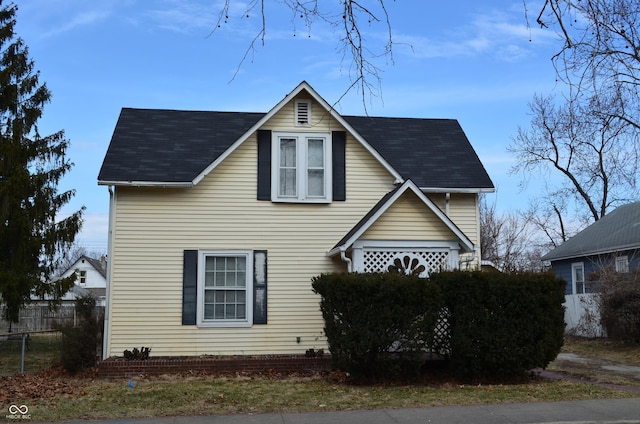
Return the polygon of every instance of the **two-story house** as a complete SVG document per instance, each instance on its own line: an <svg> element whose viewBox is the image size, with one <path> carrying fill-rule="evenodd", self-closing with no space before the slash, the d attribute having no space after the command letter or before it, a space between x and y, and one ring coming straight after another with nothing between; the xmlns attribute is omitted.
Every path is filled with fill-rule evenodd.
<svg viewBox="0 0 640 424"><path fill-rule="evenodd" d="M123 108L97 180L110 189L109 262L104 357L117 355L135 346L149 346L157 356L218 355L271 355L304 353L307 348L326 348L318 296L311 291L311 278L322 273L384 271L399 261L408 271L419 269L422 275L441 269L480 268L478 194L495 188L458 122L450 119L384 118L340 115L305 81L265 113L187 111Z"/></svg>

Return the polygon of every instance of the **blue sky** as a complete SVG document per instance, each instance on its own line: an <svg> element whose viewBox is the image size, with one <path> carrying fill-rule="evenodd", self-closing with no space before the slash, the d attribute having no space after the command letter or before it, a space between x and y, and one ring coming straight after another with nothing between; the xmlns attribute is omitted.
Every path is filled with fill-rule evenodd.
<svg viewBox="0 0 640 424"><path fill-rule="evenodd" d="M43 136L64 129L72 147L66 152L75 165L59 189L76 188L76 195L65 212L86 206L84 227L77 241L89 250L107 250L108 188L97 185L97 176L121 107L266 112L301 81L306 80L331 104L342 98L336 108L341 114L365 114L362 98L354 91L342 97L351 82L347 65L337 51L338 34L328 25L314 25L309 33L299 21L294 28L289 11L269 1L266 41L238 68L243 56L259 25L257 12L242 20L243 7L234 7L229 22L211 35L223 0L18 0L17 32L29 47L30 55L53 96L38 126ZM497 206L502 210L525 208L534 191L521 192L518 177L507 174L515 160L505 151L518 126L529 127L528 104L534 94L549 94L557 89L550 59L559 45L553 32L539 30L535 24L540 2L526 1L531 28L525 20L525 7L522 1L493 0L489 1L465 0L442 2L387 0L394 42L393 62L381 58L382 96L365 99L369 115L458 119L497 187ZM384 26L370 25L364 31L372 49L381 49L385 39ZM231 1L237 6L245 2Z"/></svg>

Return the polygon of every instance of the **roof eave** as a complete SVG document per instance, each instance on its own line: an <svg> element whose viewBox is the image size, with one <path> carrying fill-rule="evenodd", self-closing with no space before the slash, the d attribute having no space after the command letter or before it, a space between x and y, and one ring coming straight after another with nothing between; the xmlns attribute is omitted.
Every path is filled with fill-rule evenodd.
<svg viewBox="0 0 640 424"><path fill-rule="evenodd" d="M630 244L599 250L595 250L582 252L571 254L565 254L561 256L555 257L556 256L550 257L546 255L541 258L541 260L546 261L558 261L590 256L610 254L629 250L640 249L640 244Z"/></svg>
<svg viewBox="0 0 640 424"><path fill-rule="evenodd" d="M107 180L98 180L98 185L109 186L117 186L140 187L150 187L173 188L190 188L195 184L191 181L177 182L155 181L129 181Z"/></svg>
<svg viewBox="0 0 640 424"><path fill-rule="evenodd" d="M420 187L420 190L425 193L491 193L495 192L495 187L480 187L470 188L448 187Z"/></svg>

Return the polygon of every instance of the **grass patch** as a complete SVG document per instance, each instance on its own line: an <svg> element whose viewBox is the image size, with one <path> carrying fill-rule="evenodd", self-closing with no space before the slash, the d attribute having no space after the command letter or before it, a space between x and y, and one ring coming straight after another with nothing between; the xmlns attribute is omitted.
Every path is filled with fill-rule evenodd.
<svg viewBox="0 0 640 424"><path fill-rule="evenodd" d="M633 394L596 386L562 381L547 382L537 381L525 384L505 385L466 385L448 384L433 386L424 384L357 386L333 381L323 377L304 379L285 379L205 378L164 379L159 378L134 380L134 388L129 388L128 381L97 381L84 383L77 393L30 401L27 405L32 416L35 420L54 421L69 419L107 419L164 416L239 414L255 413L351 410L364 409L420 407L496 403L527 402L629 397Z"/></svg>
<svg viewBox="0 0 640 424"><path fill-rule="evenodd" d="M36 361L32 352L32 367L41 367L47 371L19 376L16 369L11 371L12 376L0 379L0 405L26 404L34 421L59 421L73 419L108 419L171 416L272 413L423 407L442 406L638 397L636 393L574 381L549 381L534 377L509 384L461 384L436 372L433 377L411 384L390 384L356 385L348 384L340 373L309 377L246 376L226 377L175 375L134 379L132 389L128 379L95 380L90 372L81 377L69 377L59 368L48 369L45 364L56 359L56 337L47 334L48 339L32 338L31 350L41 353L41 359ZM639 346L632 346L601 340L567 339L563 351L580 355L592 361L640 365ZM556 361L549 368L554 371L598 382L628 385L640 383L625 380L610 373L600 373L592 362L584 366ZM0 363L6 362L6 356L0 351Z"/></svg>
<svg viewBox="0 0 640 424"><path fill-rule="evenodd" d="M588 358L635 366L640 366L640 344L633 344L601 338L595 338L591 339L571 337L565 337L564 345L562 351L568 353L573 353Z"/></svg>

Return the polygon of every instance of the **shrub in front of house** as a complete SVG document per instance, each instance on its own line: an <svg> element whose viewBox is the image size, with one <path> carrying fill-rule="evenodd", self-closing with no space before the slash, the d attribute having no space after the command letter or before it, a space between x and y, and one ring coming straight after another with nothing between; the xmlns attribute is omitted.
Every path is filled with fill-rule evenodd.
<svg viewBox="0 0 640 424"><path fill-rule="evenodd" d="M442 303L440 289L428 280L412 275L391 272L387 273L343 273L323 274L312 279L313 291L321 295L320 307L325 323L325 331L334 367L350 373L356 379L375 379L418 374L424 361L424 355L433 336L433 331Z"/></svg>
<svg viewBox="0 0 640 424"><path fill-rule="evenodd" d="M628 273L617 273L609 272L599 279L601 284L598 301L600 308L601 321L603 326L606 330L609 338L630 343L640 343L640 272L636 271Z"/></svg>
<svg viewBox="0 0 640 424"><path fill-rule="evenodd" d="M95 316L94 311L96 303L95 298L89 296L77 298L75 303L78 326L66 325L59 328L62 333L61 363L66 370L73 373L89 367L94 367L96 364L96 357L102 318Z"/></svg>
<svg viewBox="0 0 640 424"><path fill-rule="evenodd" d="M450 313L450 344L451 350L450 365L452 373L462 379L487 379L508 377L525 373L535 368L544 368L557 357L563 343L564 327L564 294L565 282L557 278L552 273L536 274L531 273L511 274L454 271L434 274L429 278L439 286L444 298L444 302Z"/></svg>

